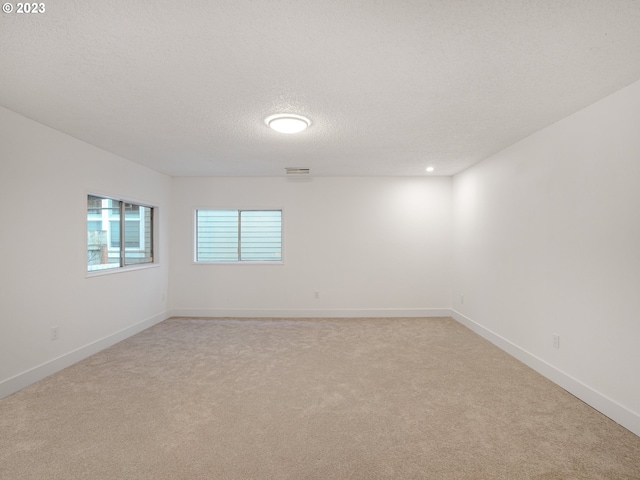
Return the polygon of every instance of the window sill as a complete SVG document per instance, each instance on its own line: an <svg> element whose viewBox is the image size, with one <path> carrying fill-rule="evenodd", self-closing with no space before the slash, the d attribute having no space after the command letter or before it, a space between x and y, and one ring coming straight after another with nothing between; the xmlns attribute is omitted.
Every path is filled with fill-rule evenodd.
<svg viewBox="0 0 640 480"><path fill-rule="evenodd" d="M192 262L193 265L216 266L251 266L280 265L284 265L284 261L239 261L235 262Z"/></svg>
<svg viewBox="0 0 640 480"><path fill-rule="evenodd" d="M90 278L102 276L122 273L141 270L144 270L152 268L156 268L161 265L158 263L151 263L147 264L135 265L124 267L120 267L108 269L101 270L87 271L85 274L85 278Z"/></svg>

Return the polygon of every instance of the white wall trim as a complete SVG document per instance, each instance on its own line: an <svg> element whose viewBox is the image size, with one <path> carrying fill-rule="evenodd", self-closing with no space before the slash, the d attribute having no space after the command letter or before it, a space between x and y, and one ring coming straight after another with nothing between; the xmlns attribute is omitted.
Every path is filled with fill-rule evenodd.
<svg viewBox="0 0 640 480"><path fill-rule="evenodd" d="M476 333L558 385L584 402L640 437L640 415L619 404L610 398L591 388L573 377L525 350L453 309L451 313L452 318Z"/></svg>
<svg viewBox="0 0 640 480"><path fill-rule="evenodd" d="M27 387L96 353L130 337L148 328L169 318L169 312L165 311L133 325L67 353L61 356L0 382L0 399L11 395Z"/></svg>
<svg viewBox="0 0 640 480"><path fill-rule="evenodd" d="M451 308L419 308L415 309L407 308L372 309L200 309L178 308L171 311L171 317L210 317L214 318L227 317L268 318L274 317L293 318L377 318L400 317L451 317Z"/></svg>

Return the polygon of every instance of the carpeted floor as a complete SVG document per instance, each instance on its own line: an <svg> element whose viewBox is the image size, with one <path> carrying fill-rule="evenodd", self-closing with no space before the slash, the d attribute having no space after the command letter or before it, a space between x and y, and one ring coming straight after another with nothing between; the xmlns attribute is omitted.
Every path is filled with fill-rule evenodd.
<svg viewBox="0 0 640 480"><path fill-rule="evenodd" d="M238 320L173 318L158 325L7 398L0 400L0 478L4 480L216 479L640 479L640 439L449 318L404 319Z"/></svg>

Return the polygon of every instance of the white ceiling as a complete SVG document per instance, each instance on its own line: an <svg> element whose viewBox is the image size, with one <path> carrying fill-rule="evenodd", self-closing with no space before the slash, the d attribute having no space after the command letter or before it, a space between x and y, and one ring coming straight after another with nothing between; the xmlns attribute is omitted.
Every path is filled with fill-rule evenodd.
<svg viewBox="0 0 640 480"><path fill-rule="evenodd" d="M425 175L425 166L434 165L439 175L452 175L544 127L640 79L640 0L254 0L132 1L44 0L45 14L0 14L0 105L87 142L173 176L281 176L285 167L311 167L313 175ZM269 115L283 112L305 115L314 122L308 130L295 136L272 132L262 121Z"/></svg>

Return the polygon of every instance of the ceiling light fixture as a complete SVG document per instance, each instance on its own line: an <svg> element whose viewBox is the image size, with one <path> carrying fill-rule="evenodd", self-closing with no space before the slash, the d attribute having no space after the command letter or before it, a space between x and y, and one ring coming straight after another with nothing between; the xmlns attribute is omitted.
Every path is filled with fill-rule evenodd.
<svg viewBox="0 0 640 480"><path fill-rule="evenodd" d="M290 114L278 114L269 116L265 119L265 123L274 130L281 133L291 134L300 132L307 128L311 123L309 119L300 115Z"/></svg>
<svg viewBox="0 0 640 480"><path fill-rule="evenodd" d="M436 169L432 166L428 166L426 169L426 171L430 173L434 171Z"/></svg>

